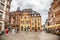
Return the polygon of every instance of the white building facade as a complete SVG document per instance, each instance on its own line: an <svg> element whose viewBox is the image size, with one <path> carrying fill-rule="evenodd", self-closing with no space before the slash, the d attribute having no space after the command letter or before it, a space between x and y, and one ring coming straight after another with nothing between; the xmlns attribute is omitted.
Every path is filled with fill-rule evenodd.
<svg viewBox="0 0 60 40"><path fill-rule="evenodd" d="M0 0L0 31L4 31L5 25L5 14L6 16L5 12L6 13L7 6L6 8L7 4L7 0Z"/></svg>

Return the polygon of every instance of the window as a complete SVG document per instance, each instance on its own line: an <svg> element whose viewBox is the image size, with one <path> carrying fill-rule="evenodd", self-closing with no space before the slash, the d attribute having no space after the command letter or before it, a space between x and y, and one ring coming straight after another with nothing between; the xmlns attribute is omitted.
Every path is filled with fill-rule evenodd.
<svg viewBox="0 0 60 40"><path fill-rule="evenodd" d="M33 21L36 19L33 17L32 20Z"/></svg>
<svg viewBox="0 0 60 40"><path fill-rule="evenodd" d="M40 22L38 22L38 25L40 25Z"/></svg>
<svg viewBox="0 0 60 40"><path fill-rule="evenodd" d="M24 21L21 21L21 24L24 24Z"/></svg>
<svg viewBox="0 0 60 40"><path fill-rule="evenodd" d="M33 14L32 16L34 16Z"/></svg>
<svg viewBox="0 0 60 40"><path fill-rule="evenodd" d="M28 17L23 17L26 19Z"/></svg>
<svg viewBox="0 0 60 40"><path fill-rule="evenodd" d="M6 11L10 10L8 9L7 7Z"/></svg>
<svg viewBox="0 0 60 40"><path fill-rule="evenodd" d="M21 16L21 19L25 18L23 17L25 16Z"/></svg>
<svg viewBox="0 0 60 40"><path fill-rule="evenodd" d="M34 25L34 22L32 22L32 25Z"/></svg>
<svg viewBox="0 0 60 40"><path fill-rule="evenodd" d="M34 16L36 16L35 14Z"/></svg>
<svg viewBox="0 0 60 40"><path fill-rule="evenodd" d="M0 15L0 18L2 18L2 15Z"/></svg>
<svg viewBox="0 0 60 40"><path fill-rule="evenodd" d="M9 18L9 16L7 14L6 17L7 21Z"/></svg>
<svg viewBox="0 0 60 40"><path fill-rule="evenodd" d="M0 12L0 18L2 18L3 12Z"/></svg>
<svg viewBox="0 0 60 40"><path fill-rule="evenodd" d="M30 18L30 16L27 16L27 18Z"/></svg>
<svg viewBox="0 0 60 40"><path fill-rule="evenodd" d="M3 10L4 10L4 6L1 2L0 4L0 9Z"/></svg>
<svg viewBox="0 0 60 40"><path fill-rule="evenodd" d="M30 22L30 20L28 20L27 19L26 24L29 24Z"/></svg>
<svg viewBox="0 0 60 40"><path fill-rule="evenodd" d="M26 23L27 24L29 24L28 20Z"/></svg>
<svg viewBox="0 0 60 40"><path fill-rule="evenodd" d="M40 18L38 18L38 21L40 21Z"/></svg>
<svg viewBox="0 0 60 40"><path fill-rule="evenodd" d="M6 3L9 5L9 2Z"/></svg>

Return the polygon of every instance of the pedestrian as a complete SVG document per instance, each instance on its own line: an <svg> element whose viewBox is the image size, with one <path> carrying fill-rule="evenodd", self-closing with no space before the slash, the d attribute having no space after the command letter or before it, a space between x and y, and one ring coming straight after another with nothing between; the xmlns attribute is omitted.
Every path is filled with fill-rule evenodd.
<svg viewBox="0 0 60 40"><path fill-rule="evenodd" d="M9 31L10 31L10 27L12 26L8 26Z"/></svg>
<svg viewBox="0 0 60 40"><path fill-rule="evenodd" d="M9 31L7 27L5 33L7 36Z"/></svg>
<svg viewBox="0 0 60 40"><path fill-rule="evenodd" d="M18 24L16 27L16 33L18 33Z"/></svg>
<svg viewBox="0 0 60 40"><path fill-rule="evenodd" d="M0 31L0 37L2 34L1 29Z"/></svg>
<svg viewBox="0 0 60 40"><path fill-rule="evenodd" d="M12 30L12 34L15 34L15 27L13 27Z"/></svg>
<svg viewBox="0 0 60 40"><path fill-rule="evenodd" d="M26 28L26 34L27 32L27 26Z"/></svg>

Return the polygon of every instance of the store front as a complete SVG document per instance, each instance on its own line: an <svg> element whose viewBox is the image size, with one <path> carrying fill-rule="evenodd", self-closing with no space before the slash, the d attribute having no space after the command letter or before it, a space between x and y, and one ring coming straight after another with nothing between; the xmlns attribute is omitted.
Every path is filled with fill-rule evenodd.
<svg viewBox="0 0 60 40"><path fill-rule="evenodd" d="M30 26L21 26L21 31L26 31L26 30L30 31Z"/></svg>

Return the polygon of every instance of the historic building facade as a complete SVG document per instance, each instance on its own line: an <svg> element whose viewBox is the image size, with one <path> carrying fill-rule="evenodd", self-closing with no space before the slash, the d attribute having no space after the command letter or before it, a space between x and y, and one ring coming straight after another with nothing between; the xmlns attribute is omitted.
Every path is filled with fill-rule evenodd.
<svg viewBox="0 0 60 40"><path fill-rule="evenodd" d="M3 31L4 31L5 27L6 16L6 12L8 12L9 11L7 5L9 5L9 2L7 2L11 0L0 0L0 30Z"/></svg>
<svg viewBox="0 0 60 40"><path fill-rule="evenodd" d="M48 14L49 25L60 24L60 0L53 0L53 3L52 3L50 8Z"/></svg>
<svg viewBox="0 0 60 40"><path fill-rule="evenodd" d="M12 28L14 28L17 24L20 31L26 31L24 30L29 29L31 31L38 31L39 30L40 32L42 24L41 23L41 17L40 13L37 12L32 10L33 9L25 9L21 11L20 10L13 12L10 13L10 17L11 21L10 19ZM15 26L12 26L13 25Z"/></svg>
<svg viewBox="0 0 60 40"><path fill-rule="evenodd" d="M10 21L9 16L10 11L11 1L13 0L7 0L6 8L5 15L5 29L7 26L8 28L10 24L9 21L10 23L9 19Z"/></svg>

